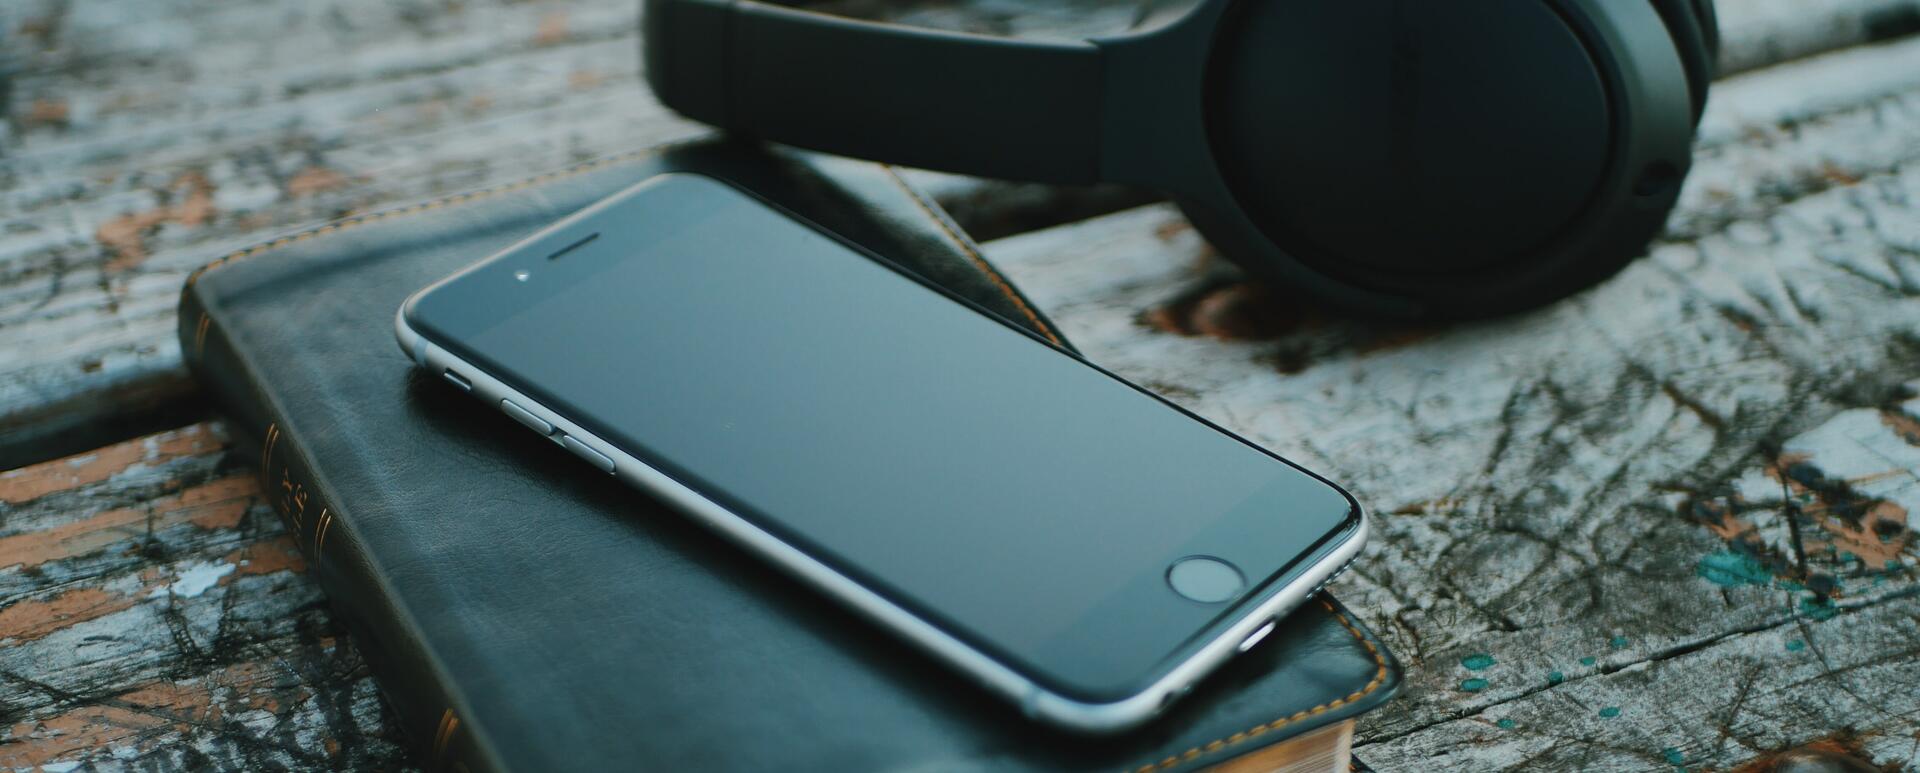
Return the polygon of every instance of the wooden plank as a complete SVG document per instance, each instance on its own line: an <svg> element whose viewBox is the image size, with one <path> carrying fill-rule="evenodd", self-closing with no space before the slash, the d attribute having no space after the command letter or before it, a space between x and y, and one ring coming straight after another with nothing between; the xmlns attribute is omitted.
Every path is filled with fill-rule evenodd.
<svg viewBox="0 0 1920 773"><path fill-rule="evenodd" d="M1800 0L1719 0L1717 5L1724 44L1719 62L1721 75L1730 75L1852 46L1892 39L1920 32L1920 0L1866 0L1861 2L1821 3L1816 7Z"/></svg>
<svg viewBox="0 0 1920 773"><path fill-rule="evenodd" d="M87 448L194 412L172 332L173 291L191 267L225 251L307 223L523 176L584 158L689 135L698 127L662 112L639 84L634 1L524 2L489 0L429 7L372 0L329 0L325 3L72 0L25 0L0 6L0 25L19 31L19 74L0 141L0 394L0 468ZM1902 4L1886 0L1826 2L1811 10L1784 0L1726 3L1727 58L1747 66L1857 42L1892 29ZM894 4L845 0L828 8L934 26L1047 37L1120 29L1132 18L1134 4L1087 0L1039 6L1003 0ZM1073 191L923 175L970 229L996 236L1141 203L1143 194L1110 188Z"/></svg>
<svg viewBox="0 0 1920 773"><path fill-rule="evenodd" d="M1175 211L1160 205L989 244L989 253L1091 358L1350 486L1376 514L1377 539L1337 588L1410 666L1405 697L1361 720L1355 749L1387 770L1638 769L1664 765L1670 748L1690 767L1729 767L1764 751L1853 731L1879 763L1911 764L1916 731L1914 621L1920 579L1909 512L1920 505L1920 281L1920 41L1905 40L1737 77L1717 92L1698 166L1668 240L1613 280L1557 306L1506 319L1441 327L1363 323L1320 312L1277 291L1228 278Z"/></svg>
<svg viewBox="0 0 1920 773"><path fill-rule="evenodd" d="M1787 746L1828 738L1883 764L1914 764L1918 580L1909 514L1920 501L1920 331L1915 331L1920 249L1920 43L1906 39L1803 60L1814 53L1911 32L1912 1L1725 3L1730 71L1803 58L1718 85L1683 204L1656 256L1573 301L1514 319L1444 328L1343 321L1231 277L1169 207L1154 207L993 243L992 252L1096 359L1349 484L1376 509L1380 536L1340 590L1409 662L1408 695L1360 723L1359 753L1385 769L1727 767ZM521 4L472 2L434 12L369 0L316 4L25 0L0 6L0 28L36 42L0 138L0 447L44 450L47 438L180 405L189 392L172 345L171 307L182 272L222 247L312 220L510 177L691 129L637 99L630 3ZM212 425L199 425L0 475L0 767L89 759L159 767L393 767L405 759L368 678ZM1026 14L1008 1L901 10L904 21L1059 35L1084 8ZM976 180L926 177L953 201L1032 201L1001 233L1059 217L1060 195L1038 186L981 193ZM1130 201L1106 192L1068 217Z"/></svg>
<svg viewBox="0 0 1920 773"><path fill-rule="evenodd" d="M525 176L598 155L688 136L702 130L663 111L640 84L634 2L477 3L431 11L374 0L210 6L201 0L171 0L129 11L109 3L29 3L3 11L38 44L24 55L14 111L0 164L0 216L10 223L0 247L0 388L0 468L83 448L126 434L124 425L160 410L176 418L190 389L170 334L173 294L189 268L225 251L307 223ZM1121 10L1082 2L1023 16L1006 5L969 16L944 3L891 8L918 23L1043 35L1065 24L1112 26ZM1008 199L1009 210L1038 202L1030 195Z"/></svg>
<svg viewBox="0 0 1920 773"><path fill-rule="evenodd" d="M331 619L294 543L260 495L251 470L230 455L220 426L199 424L0 474L0 769L70 770L82 763L148 769L386 769L406 765L402 739L350 641Z"/></svg>

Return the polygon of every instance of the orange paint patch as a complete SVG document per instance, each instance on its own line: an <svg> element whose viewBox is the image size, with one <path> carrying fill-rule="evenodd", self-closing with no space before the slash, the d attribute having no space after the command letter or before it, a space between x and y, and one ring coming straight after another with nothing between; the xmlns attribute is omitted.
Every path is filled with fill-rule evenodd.
<svg viewBox="0 0 1920 773"><path fill-rule="evenodd" d="M290 682L286 679L287 673L285 666L255 661L235 664L218 670L208 676L205 683L223 688L223 693L227 696L223 703L230 711L263 710L280 716L288 706L296 706L313 696L311 690L300 682Z"/></svg>
<svg viewBox="0 0 1920 773"><path fill-rule="evenodd" d="M224 441L213 433L208 424L198 424L120 443L89 452L0 473L0 502L18 504L52 493L103 481L137 464L154 464L182 456L211 452L225 447Z"/></svg>
<svg viewBox="0 0 1920 773"><path fill-rule="evenodd" d="M1809 540L1810 547L1826 546L1839 551L1850 552L1863 561L1869 568L1882 569L1902 555L1913 542L1914 532L1908 528L1908 514L1904 507L1892 502L1882 501L1873 504L1861 519L1857 528L1842 519L1821 513L1815 513L1815 520L1825 535L1824 539L1814 538Z"/></svg>
<svg viewBox="0 0 1920 773"><path fill-rule="evenodd" d="M1362 354L1370 354L1405 347L1435 338L1440 334L1442 328L1422 326L1406 326L1382 329L1360 341L1356 348Z"/></svg>
<svg viewBox="0 0 1920 773"><path fill-rule="evenodd" d="M178 516L207 530L230 529L238 526L258 491L258 484L252 477L243 475L218 480L183 491L171 500L167 500L167 504L178 509L165 511L164 516Z"/></svg>
<svg viewBox="0 0 1920 773"><path fill-rule="evenodd" d="M1860 738L1851 731L1843 731L1835 736L1810 742L1801 746L1765 755L1733 769L1728 773L1775 773L1786 770L1879 770L1883 768L1872 763ZM1883 769L1900 769L1895 765L1890 764Z"/></svg>
<svg viewBox="0 0 1920 773"><path fill-rule="evenodd" d="M583 91L592 89L602 83L605 79L601 73L588 70L576 70L569 73L568 80L569 88L576 91Z"/></svg>
<svg viewBox="0 0 1920 773"><path fill-rule="evenodd" d="M1392 515L1406 515L1443 514L1459 510L1465 506L1468 500L1464 497L1443 497L1432 500L1422 500L1398 507L1390 511Z"/></svg>
<svg viewBox="0 0 1920 773"><path fill-rule="evenodd" d="M103 480L148 457L142 441L130 441L90 452L0 473L0 501L18 504L53 492L67 490Z"/></svg>
<svg viewBox="0 0 1920 773"><path fill-rule="evenodd" d="M1313 311L1287 299L1278 297L1260 284L1248 282L1199 287L1167 303L1149 310L1142 320L1151 327L1180 335L1208 337L1223 340L1269 340L1318 325L1321 321Z"/></svg>
<svg viewBox="0 0 1920 773"><path fill-rule="evenodd" d="M121 541L136 538L145 532L147 515L144 511L133 509L116 509L101 512L86 518L47 529L0 538L0 569L15 566L33 567L49 561L90 554Z"/></svg>
<svg viewBox="0 0 1920 773"><path fill-rule="evenodd" d="M154 738L171 731L184 732L219 721L221 713L205 687L156 682L115 697L113 706L89 706L38 722L22 722L12 726L8 742L0 745L0 769L29 769L54 762L101 758L119 748L141 748Z"/></svg>
<svg viewBox="0 0 1920 773"><path fill-rule="evenodd" d="M202 720L214 715L218 710L211 705L211 695L204 685L192 685L173 682L155 682L118 696L120 701L146 709L172 714L177 720ZM186 729L183 723L181 729Z"/></svg>
<svg viewBox="0 0 1920 773"><path fill-rule="evenodd" d="M19 565L31 567L50 561L92 554L116 544L143 538L149 529L149 517L155 532L184 522L210 529L236 527L246 509L258 496L258 485L249 477L243 475L218 480L185 490L176 495L155 500L142 508L126 508L102 511L84 518L45 529L0 538L0 568Z"/></svg>
<svg viewBox="0 0 1920 773"><path fill-rule="evenodd" d="M97 227L95 239L115 257L107 263L108 270L121 270L136 265L148 255L144 241L147 234L170 218L170 208L164 206L148 211L123 214Z"/></svg>
<svg viewBox="0 0 1920 773"><path fill-rule="evenodd" d="M243 575L264 575L282 572L305 573L307 564L292 535L283 535L273 539L255 543L229 553L223 560L236 566L236 571L221 578L219 582L226 585L233 577Z"/></svg>
<svg viewBox="0 0 1920 773"><path fill-rule="evenodd" d="M70 120L70 108L67 102L61 99L36 99L31 103L22 119L23 126L30 128L41 126L67 126Z"/></svg>
<svg viewBox="0 0 1920 773"><path fill-rule="evenodd" d="M534 36L534 44L538 46L554 45L565 40L568 32L568 17L564 11L554 11L543 16L538 24Z"/></svg>
<svg viewBox="0 0 1920 773"><path fill-rule="evenodd" d="M1846 503L1820 501L1803 505L1800 510L1813 519L1822 533L1808 536L1808 547L1812 549L1830 549L1854 554L1870 568L1883 569L1915 543L1915 533L1909 526L1909 514L1903 506L1888 500L1858 499ZM1769 476L1780 481L1794 494L1802 495L1810 493L1806 486L1787 474L1787 469L1810 460L1805 454L1783 454L1775 464L1765 468ZM1839 504L1843 512L1850 513L1864 505L1867 511L1858 517L1833 515ZM1884 422L1889 414L1882 413Z"/></svg>
<svg viewBox="0 0 1920 773"><path fill-rule="evenodd" d="M329 168L317 166L310 166L291 176L286 184L286 193L293 198L299 198L346 187L350 181L345 175Z"/></svg>
<svg viewBox="0 0 1920 773"><path fill-rule="evenodd" d="M1857 175L1830 162L1822 164L1820 176L1835 186L1850 186L1859 183L1861 178Z"/></svg>
<svg viewBox="0 0 1920 773"><path fill-rule="evenodd" d="M0 610L0 641L9 640L20 642L34 640L79 623L99 618L132 607L136 599L122 597L97 588L81 588L61 593L42 601L21 601Z"/></svg>
<svg viewBox="0 0 1920 773"><path fill-rule="evenodd" d="M1902 412L1887 410L1880 413L1882 423L1909 444L1920 446L1920 421L1913 417Z"/></svg>
<svg viewBox="0 0 1920 773"><path fill-rule="evenodd" d="M176 188L184 182L187 189L183 197L172 209L172 220L186 226L195 227L209 223L217 212L212 197L214 186L200 173L189 173L174 183Z"/></svg>
<svg viewBox="0 0 1920 773"><path fill-rule="evenodd" d="M169 202L151 210L123 214L99 226L94 237L113 257L105 267L110 272L124 270L138 265L149 256L145 238L161 225L170 222L192 227L203 225L211 220L216 213L212 195L215 188L205 176L196 172L189 172L179 176L162 191L162 199Z"/></svg>
<svg viewBox="0 0 1920 773"><path fill-rule="evenodd" d="M201 423L147 436L144 440L148 441L162 456L171 457L189 454L209 452L225 448L227 444L224 434L216 430L214 425L207 423Z"/></svg>
<svg viewBox="0 0 1920 773"><path fill-rule="evenodd" d="M141 739L166 731L170 724L166 719L119 707L89 706L37 722L23 722L12 726L9 742L0 746L0 769L35 769L39 766L55 762L79 759L103 752L137 743Z"/></svg>
<svg viewBox="0 0 1920 773"><path fill-rule="evenodd" d="M1791 492L1798 494L1807 493L1805 486L1794 480L1784 471L1798 464L1808 462L1811 457L1802 453L1785 453L1780 455L1774 463L1765 467L1764 471L1767 476L1786 485Z"/></svg>
<svg viewBox="0 0 1920 773"><path fill-rule="evenodd" d="M1728 542L1739 542L1752 537L1757 538L1757 527L1736 515L1734 511L1739 500L1735 497L1725 502L1718 500L1711 500L1695 503L1691 508L1701 524L1718 537Z"/></svg>

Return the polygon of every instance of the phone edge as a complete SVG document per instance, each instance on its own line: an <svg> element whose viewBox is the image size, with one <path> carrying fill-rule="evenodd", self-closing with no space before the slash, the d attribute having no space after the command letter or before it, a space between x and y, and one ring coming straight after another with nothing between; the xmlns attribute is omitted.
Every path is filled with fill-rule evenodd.
<svg viewBox="0 0 1920 773"><path fill-rule="evenodd" d="M855 610L1017 704L1025 715L1083 733L1111 733L1130 729L1158 715L1236 653L1237 647L1263 625L1300 606L1346 568L1360 552L1369 536L1371 520L1364 507L1355 503L1356 524L1312 566L1242 615L1199 649L1133 696L1106 703L1085 702L1053 691L758 526L624 451L427 339L406 323L411 296L395 316L396 335L403 351L422 369L435 374L452 370L470 383L469 395L498 407L499 400L508 400L557 428L545 439L557 445L560 432L615 461L612 476L633 487L653 495Z"/></svg>
<svg viewBox="0 0 1920 773"><path fill-rule="evenodd" d="M1363 548L1371 531L1371 517L1355 497L1324 477L1280 457L1274 457L1340 492L1353 507L1353 526L1320 547L1316 561L1283 587L1261 591L1266 597L1183 660L1133 695L1113 702L1088 702L1054 691L869 588L615 446L434 342L408 324L408 314L419 297L552 232L613 206L665 176L698 176L735 190L741 189L724 180L680 172L643 181L410 294L395 313L395 334L401 350L421 368L437 375L452 370L468 381L467 392L498 409L500 400L508 400L556 428L545 439L557 445L563 433L615 462L612 476L641 491L659 496L674 507L911 642L933 656L953 665L982 685L1012 700L1026 716L1083 733L1114 733L1135 727L1158 715L1235 654L1239 645L1267 623L1298 607L1348 567ZM844 239L747 191L740 191L778 213L846 244ZM947 296L952 294L855 246L857 251ZM1240 437L1174 404L1169 406L1213 429ZM958 301L999 322L993 313L957 297ZM1047 344L1029 330L1000 321L1007 326ZM1061 354L1105 371L1064 349Z"/></svg>

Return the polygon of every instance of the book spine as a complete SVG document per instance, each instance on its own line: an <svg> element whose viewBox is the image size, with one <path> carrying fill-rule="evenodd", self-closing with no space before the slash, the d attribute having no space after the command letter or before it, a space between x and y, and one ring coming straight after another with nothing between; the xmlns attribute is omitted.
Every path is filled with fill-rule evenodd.
<svg viewBox="0 0 1920 773"><path fill-rule="evenodd" d="M486 739L469 717L412 619L399 605L357 537L349 496L329 488L315 472L298 431L283 422L242 350L191 282L183 293L178 317L183 359L231 424L229 433L237 447L256 464L263 497L275 508L308 562L310 576L319 583L362 657L370 666L424 770L466 773L504 769Z"/></svg>

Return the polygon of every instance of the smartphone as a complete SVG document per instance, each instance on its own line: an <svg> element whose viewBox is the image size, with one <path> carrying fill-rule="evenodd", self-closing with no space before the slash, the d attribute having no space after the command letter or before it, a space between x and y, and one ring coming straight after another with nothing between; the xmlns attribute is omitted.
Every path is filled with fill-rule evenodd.
<svg viewBox="0 0 1920 773"><path fill-rule="evenodd" d="M1283 615L1332 578L1363 546L1368 522L1355 500L1340 488L846 241L715 178L681 173L658 176L596 204L408 298L396 318L399 343L418 364L587 462L704 523L1015 702L1029 716L1084 732L1118 731L1153 717L1219 664L1258 643Z"/></svg>

